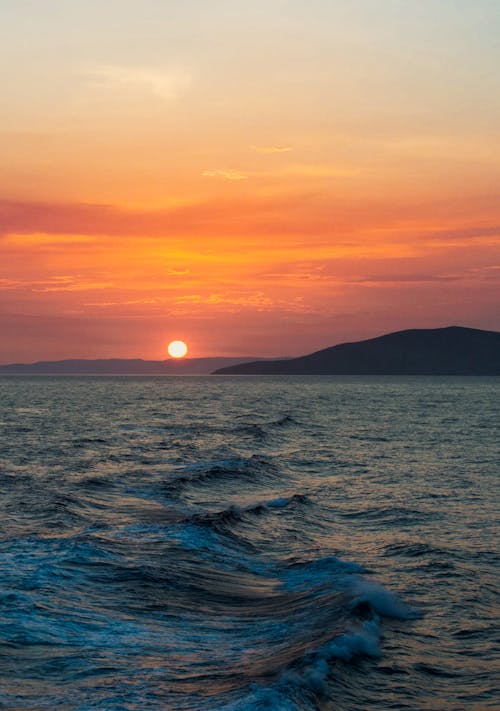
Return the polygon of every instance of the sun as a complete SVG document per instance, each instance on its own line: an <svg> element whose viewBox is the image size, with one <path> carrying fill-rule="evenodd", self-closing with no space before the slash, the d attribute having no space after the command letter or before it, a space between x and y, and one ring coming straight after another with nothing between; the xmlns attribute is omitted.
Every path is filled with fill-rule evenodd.
<svg viewBox="0 0 500 711"><path fill-rule="evenodd" d="M173 358L183 358L187 354L188 348L185 342L180 340L176 340L169 343L168 348L168 354Z"/></svg>

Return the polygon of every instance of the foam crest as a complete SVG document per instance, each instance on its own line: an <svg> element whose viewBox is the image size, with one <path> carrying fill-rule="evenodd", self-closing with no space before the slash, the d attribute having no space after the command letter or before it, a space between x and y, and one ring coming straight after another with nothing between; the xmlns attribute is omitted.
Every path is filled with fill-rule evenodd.
<svg viewBox="0 0 500 711"><path fill-rule="evenodd" d="M348 587L352 580L352 576L363 572L363 567L355 562L348 561L344 561L334 556L329 556L310 562L303 562L295 563L286 570L285 575L285 583L287 588L293 590L307 589L313 586L320 586L329 583L337 585L341 583L342 588Z"/></svg>
<svg viewBox="0 0 500 711"><path fill-rule="evenodd" d="M225 706L221 711L273 711L278 708L284 711L297 711L297 709L317 709L318 698L327 693L327 680L336 659L347 663L360 656L379 657L381 635L379 623L375 617L329 641L317 649L306 654L289 669L282 673L279 679L271 686L261 686L253 684L249 693L243 699Z"/></svg>
<svg viewBox="0 0 500 711"><path fill-rule="evenodd" d="M283 677L283 681L306 687L317 694L324 691L325 681L330 671L330 664L332 660L339 659L347 662L361 655L373 657L377 657L381 654L379 646L381 635L378 620L374 618L363 623L359 628L348 631L329 642L307 657L303 670L286 672Z"/></svg>
<svg viewBox="0 0 500 711"><path fill-rule="evenodd" d="M353 607L367 602L373 610L385 617L404 620L415 619L421 616L418 611L405 603L395 594L389 591L378 583L361 578L357 578L354 584L353 589L354 597L352 601Z"/></svg>

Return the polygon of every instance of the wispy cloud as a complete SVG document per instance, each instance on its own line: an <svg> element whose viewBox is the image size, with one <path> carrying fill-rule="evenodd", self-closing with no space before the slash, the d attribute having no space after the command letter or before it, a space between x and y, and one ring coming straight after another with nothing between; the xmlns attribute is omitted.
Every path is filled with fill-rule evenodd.
<svg viewBox="0 0 500 711"><path fill-rule="evenodd" d="M222 178L226 180L233 181L246 180L249 176L245 173L230 169L213 169L211 170L206 170L202 172L202 175L206 177L211 177Z"/></svg>
<svg viewBox="0 0 500 711"><path fill-rule="evenodd" d="M84 302L83 307L91 307L101 309L105 309L118 306L120 307L127 306L125 307L136 306L159 306L163 307L169 301L165 298L159 297L152 297L150 298L112 301Z"/></svg>
<svg viewBox="0 0 500 711"><path fill-rule="evenodd" d="M337 253L373 255L386 252L389 245L392 258L398 256L395 245L400 244L404 253L425 252L430 247L448 248L482 244L496 249L500 238L500 227L495 223L473 225L472 217L466 216L462 225L457 224L454 214L447 215L442 205L416 203L386 206L372 203L364 210L358 211L355 204L332 198L326 199L320 194L295 193L279 195L254 195L238 199L233 196L167 208L129 208L119 205L84 203L68 203L0 200L0 245L5 249L35 248L48 252L94 252L100 244L111 244L114 238L138 237L143 240L168 239L179 245L184 235L202 235L219 239L236 235L251 238L253 245L260 239L266 243L271 235L288 235L287 250L291 244L309 250L313 244L317 253L320 247ZM183 255L178 253L171 268L176 271L186 268ZM434 226L434 212L439 209L442 213L440 230ZM229 179L215 171L208 171L220 179ZM456 208L453 204L448 207L450 214ZM382 244L381 230L385 230Z"/></svg>
<svg viewBox="0 0 500 711"><path fill-rule="evenodd" d="M52 292L70 292L89 291L111 289L115 286L112 282L83 282L81 283L55 285L50 285L32 288L33 292L47 293Z"/></svg>
<svg viewBox="0 0 500 711"><path fill-rule="evenodd" d="M298 178L308 179L343 178L350 178L360 174L361 170L357 168L350 168L336 165L314 164L291 164L280 167L264 170L251 170L243 171L231 169L211 169L203 171L202 176L220 178L227 180L243 180L251 178L255 179ZM270 150L265 151L269 154L279 152Z"/></svg>
<svg viewBox="0 0 500 711"><path fill-rule="evenodd" d="M253 151L262 154L276 154L288 152L292 151L294 149L290 146L281 145L259 146L255 145L251 147Z"/></svg>
<svg viewBox="0 0 500 711"><path fill-rule="evenodd" d="M174 298L170 313L178 315L187 315L197 311L200 306L219 313L260 312L276 312L297 314L310 313L310 308L305 302L303 296L289 296L282 298L274 294L266 293L262 290L254 291L243 291L234 289L229 292L187 294Z"/></svg>
<svg viewBox="0 0 500 711"><path fill-rule="evenodd" d="M442 274L420 273L404 274L399 275L383 274L378 274L359 276L348 277L344 280L352 283L370 285L380 285L409 284L414 283L419 284L435 282L452 282L464 280L467 276L467 273L459 274Z"/></svg>
<svg viewBox="0 0 500 711"><path fill-rule="evenodd" d="M321 178L330 178L347 177L359 175L361 171L357 168L351 168L340 166L321 164L297 164L288 167L282 171L284 175L293 175L302 177Z"/></svg>
<svg viewBox="0 0 500 711"><path fill-rule="evenodd" d="M102 65L84 71L86 75L94 87L108 90L129 88L142 90L153 94L165 100L174 100L186 91L192 84L192 75L185 71L174 69L166 69L150 67L141 67L110 65Z"/></svg>
<svg viewBox="0 0 500 711"><path fill-rule="evenodd" d="M177 297L173 299L174 303L181 305L191 304L192 305L201 304L221 307L239 310L242 307L252 307L258 310L266 310L272 308L274 302L270 297L259 291L255 293L228 293L190 294Z"/></svg>
<svg viewBox="0 0 500 711"><path fill-rule="evenodd" d="M189 274L190 270L186 268L182 269L178 268L174 268L170 269L167 269L166 274L169 276L184 276Z"/></svg>
<svg viewBox="0 0 500 711"><path fill-rule="evenodd" d="M95 236L72 234L63 235L55 234L33 232L35 233L10 233L4 234L0 233L0 237L4 245L23 247L27 249L34 247L50 247L67 246L72 244L79 245L83 245L95 242Z"/></svg>
<svg viewBox="0 0 500 711"><path fill-rule="evenodd" d="M0 279L0 291L9 291L20 290L40 293L86 291L109 289L115 286L112 282L87 280L82 276L76 275L75 277L63 275L50 277L38 280L22 280Z"/></svg>

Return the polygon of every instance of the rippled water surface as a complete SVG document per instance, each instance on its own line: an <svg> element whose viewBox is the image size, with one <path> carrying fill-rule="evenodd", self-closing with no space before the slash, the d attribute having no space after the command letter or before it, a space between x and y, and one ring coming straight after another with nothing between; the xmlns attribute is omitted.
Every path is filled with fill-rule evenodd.
<svg viewBox="0 0 500 711"><path fill-rule="evenodd" d="M498 598L498 553L494 545L498 509L500 378L228 378L86 378L0 378L0 707L7 709L158 709L242 711L251 709L345 711L404 709L446 711L498 709L493 687L498 641L494 613Z"/></svg>

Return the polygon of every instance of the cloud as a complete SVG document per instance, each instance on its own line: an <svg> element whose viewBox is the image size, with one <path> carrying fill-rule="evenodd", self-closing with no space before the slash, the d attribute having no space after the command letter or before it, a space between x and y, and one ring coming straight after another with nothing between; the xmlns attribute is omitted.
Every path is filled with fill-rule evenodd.
<svg viewBox="0 0 500 711"><path fill-rule="evenodd" d="M310 307L302 295L288 295L282 298L278 295L266 293L262 290L249 290L245 291L234 289L230 291L185 294L172 299L171 314L180 315L191 315L198 312L200 306L209 311L228 314L241 312L295 314L301 314L310 313Z"/></svg>
<svg viewBox="0 0 500 711"><path fill-rule="evenodd" d="M27 285L23 281L4 278L0 278L0 291L16 290L20 288L23 288Z"/></svg>
<svg viewBox="0 0 500 711"><path fill-rule="evenodd" d="M157 96L162 99L170 101L176 99L192 85L192 76L185 71L153 68L149 67L130 67L114 65L102 65L86 71L85 73L89 78L92 85L97 88L107 90L130 88L144 90Z"/></svg>
<svg viewBox="0 0 500 711"><path fill-rule="evenodd" d="M36 248L47 251L65 250L95 251L103 239L135 237L143 239L168 239L180 245L186 235L200 239L215 238L219 241L231 236L247 237L249 242L240 244L239 252L260 239L267 249L269 237L288 236L287 248L293 245L309 251L314 246L318 259L333 248L337 257L364 251L365 257L387 252L393 258L399 255L395 245L401 245L399 256L416 252L427 252L430 247L444 249L482 244L493 248L498 244L500 229L496 223L475 225L465 216L463 226L457 225L455 214L442 216L443 229L434 228L434 204L388 205L374 202L366 203L363 210L353 201L311 193L290 192L278 195L255 194L237 199L233 196L171 207L132 209L117 205L86 203L70 203L0 200L0 240L3 246L15 248ZM210 242L205 248L217 251L219 243ZM183 265L182 254L175 257ZM452 214L455 207L453 203L449 208Z"/></svg>
<svg viewBox="0 0 500 711"><path fill-rule="evenodd" d="M0 238L3 238L3 243L7 245L27 247L35 246L41 246L56 247L59 245L66 246L72 244L80 244L91 243L95 241L95 236L69 234L65 235L31 232L27 234L23 233L19 234L13 233L4 234L0 233Z"/></svg>
<svg viewBox="0 0 500 711"><path fill-rule="evenodd" d="M357 168L348 168L340 166L336 166L319 164L298 164L290 166L283 171L283 174L304 177L328 178L349 177L359 175L361 171Z"/></svg>
<svg viewBox="0 0 500 711"><path fill-rule="evenodd" d="M218 236L230 234L250 235L300 232L320 234L331 230L331 205L313 207L308 196L255 197L245 200L217 200L161 209L132 209L106 204L84 203L68 203L0 200L0 239L7 243L20 247L36 246L51 249L78 242L82 248L93 246L93 237L135 237L148 238L163 237L180 238L184 235L202 232L204 236Z"/></svg>
<svg viewBox="0 0 500 711"><path fill-rule="evenodd" d="M169 276L184 276L189 274L190 270L186 268L182 269L179 269L174 268L170 269L167 269L166 274Z"/></svg>
<svg viewBox="0 0 500 711"><path fill-rule="evenodd" d="M442 229L440 230L432 229L422 234L425 238L439 239L443 244L452 243L459 241L478 240L478 239L491 237L497 240L500 236L500 225L485 225L461 227L455 227L451 229Z"/></svg>
<svg viewBox="0 0 500 711"><path fill-rule="evenodd" d="M440 274L418 273L412 274L402 274L398 275L384 274L378 274L362 276L347 277L345 280L351 283L372 285L383 284L400 284L440 282L452 282L464 280L467 276L466 273L460 274Z"/></svg>
<svg viewBox="0 0 500 711"><path fill-rule="evenodd" d="M79 283L66 284L56 285L58 284L37 287L33 287L31 291L36 292L46 293L53 292L67 292L84 291L101 290L114 288L114 283L110 282L83 282Z"/></svg>
<svg viewBox="0 0 500 711"><path fill-rule="evenodd" d="M229 169L217 169L213 170L206 170L202 172L202 176L209 177L215 177L222 178L226 180L233 181L246 180L249 176L246 174L235 170Z"/></svg>
<svg viewBox="0 0 500 711"><path fill-rule="evenodd" d="M75 277L63 275L61 276L55 276L37 280L22 280L0 279L0 291L15 291L19 290L40 293L85 291L109 289L115 286L112 282L106 281L93 281L89 280L85 281L84 277L77 275Z"/></svg>
<svg viewBox="0 0 500 711"><path fill-rule="evenodd" d="M85 307L91 307L100 309L104 309L116 307L131 306L154 306L158 305L164 308L164 305L169 302L166 298L158 297L153 297L149 298L116 301L96 302L86 302L82 305Z"/></svg>
<svg viewBox="0 0 500 711"><path fill-rule="evenodd" d="M255 145L251 147L253 151L262 154L277 154L291 151L294 149L290 146L257 146Z"/></svg>

